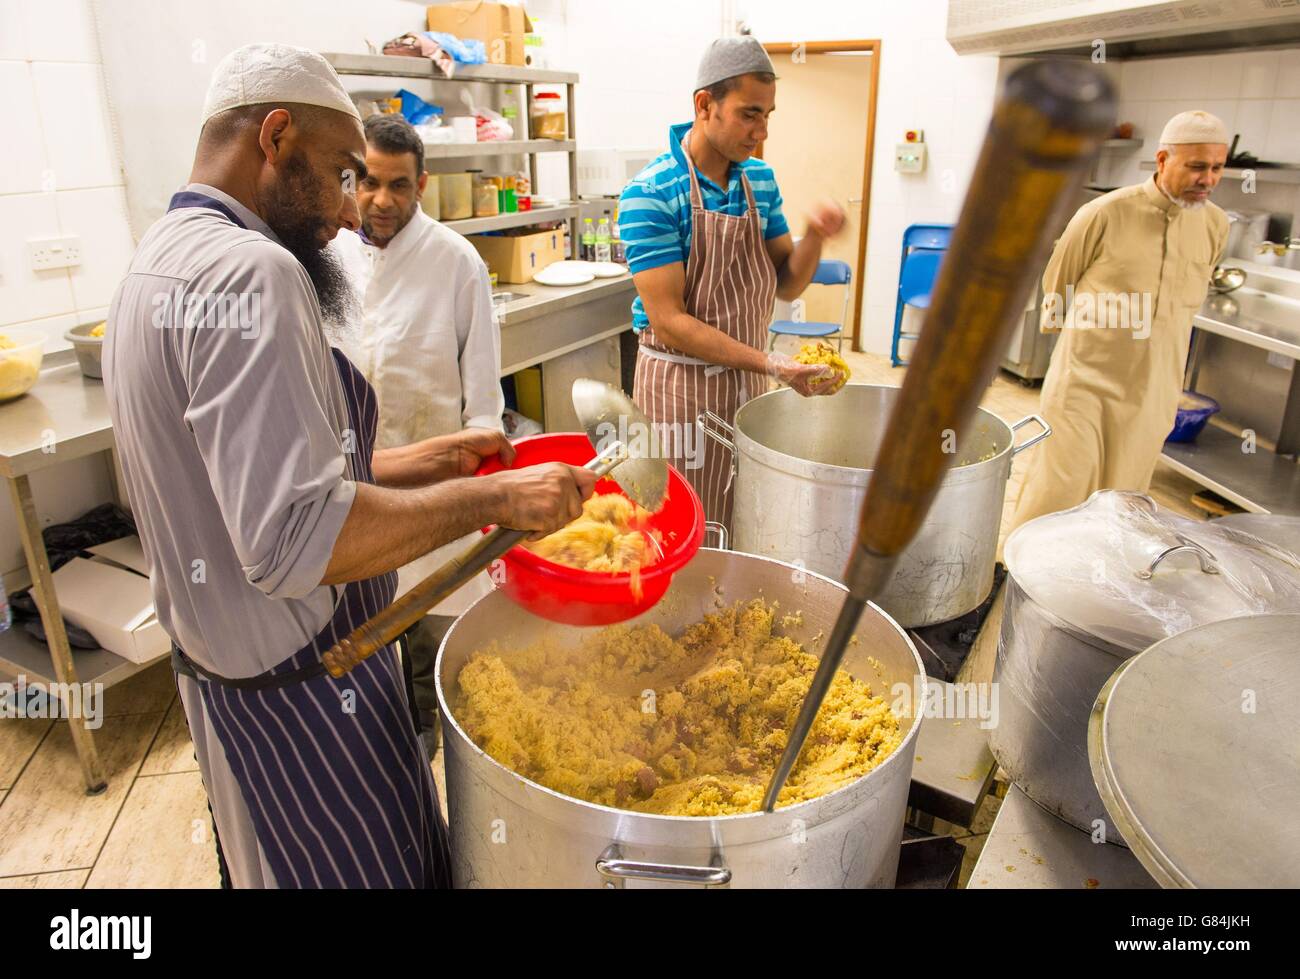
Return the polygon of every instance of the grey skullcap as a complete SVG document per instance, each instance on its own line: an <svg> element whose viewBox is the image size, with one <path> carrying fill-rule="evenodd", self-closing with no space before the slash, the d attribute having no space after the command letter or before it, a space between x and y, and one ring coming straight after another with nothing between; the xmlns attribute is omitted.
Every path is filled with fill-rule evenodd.
<svg viewBox="0 0 1300 979"><path fill-rule="evenodd" d="M730 78L753 73L776 73L772 61L758 40L751 35L718 38L712 42L700 60L694 91L698 91Z"/></svg>

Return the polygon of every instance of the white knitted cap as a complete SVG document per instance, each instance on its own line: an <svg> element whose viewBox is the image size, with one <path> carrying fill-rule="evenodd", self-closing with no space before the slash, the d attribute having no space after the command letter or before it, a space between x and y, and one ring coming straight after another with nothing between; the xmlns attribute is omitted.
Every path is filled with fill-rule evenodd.
<svg viewBox="0 0 1300 979"><path fill-rule="evenodd" d="M208 88L202 115L202 122L223 111L242 106L264 103L300 103L336 110L360 120L360 115L332 66L318 53L302 48L276 43L252 43L237 49L222 59L215 68Z"/></svg>
<svg viewBox="0 0 1300 979"><path fill-rule="evenodd" d="M1180 113L1172 117L1165 126L1159 140L1160 144L1229 144L1225 124L1217 117L1205 111L1194 110Z"/></svg>

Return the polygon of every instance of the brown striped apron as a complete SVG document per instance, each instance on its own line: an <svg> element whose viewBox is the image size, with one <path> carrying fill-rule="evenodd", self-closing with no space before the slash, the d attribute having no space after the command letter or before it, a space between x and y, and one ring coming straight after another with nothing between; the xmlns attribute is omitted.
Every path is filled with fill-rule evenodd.
<svg viewBox="0 0 1300 979"><path fill-rule="evenodd" d="M642 331L634 381L634 400L656 427L665 457L691 483L703 502L706 519L732 527L732 461L725 449L699 432L696 418L708 408L732 424L739 406L768 389L767 375L709 364L657 342L651 325ZM695 167L689 154L689 133L681 140L690 180L691 244L685 271L685 310L695 318L756 349L764 349L776 295L777 274L764 245L760 215L747 176L740 174L748 209L743 217L705 209Z"/></svg>

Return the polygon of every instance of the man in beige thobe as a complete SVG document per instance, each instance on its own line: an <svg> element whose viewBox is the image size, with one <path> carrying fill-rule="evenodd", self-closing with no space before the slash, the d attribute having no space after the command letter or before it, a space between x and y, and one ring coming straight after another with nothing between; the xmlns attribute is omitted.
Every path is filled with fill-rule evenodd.
<svg viewBox="0 0 1300 979"><path fill-rule="evenodd" d="M1156 156L1157 172L1146 183L1118 189L1080 208L1057 243L1043 278L1042 329L1062 331L1042 387L1041 412L1055 431L1037 451L1025 479L1010 530L1040 515L1077 506L1099 489L1147 490L1165 438L1173 428L1189 346L1193 316L1206 296L1211 273L1226 250L1228 217L1208 199L1227 159L1227 135L1222 121L1207 112L1193 111L1174 116L1164 128Z"/></svg>

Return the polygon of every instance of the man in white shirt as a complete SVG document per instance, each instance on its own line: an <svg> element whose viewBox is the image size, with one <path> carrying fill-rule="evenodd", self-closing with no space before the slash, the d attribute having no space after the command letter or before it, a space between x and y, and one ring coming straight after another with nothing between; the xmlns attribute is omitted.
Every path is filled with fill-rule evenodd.
<svg viewBox="0 0 1300 979"><path fill-rule="evenodd" d="M427 216L419 206L429 175L424 172L423 142L411 125L399 115L373 115L365 122L367 175L357 187L361 232L341 231L331 246L345 268L360 300L360 321L346 324L336 342L376 389L379 403L378 449L471 429L500 433L504 402L500 381L500 335L493 317L488 269L470 242ZM406 638L422 732L431 755L435 748L436 700L432 665L441 639L455 617L492 588L485 573L439 605ZM472 536L439 549L399 569L399 596L470 544Z"/></svg>

